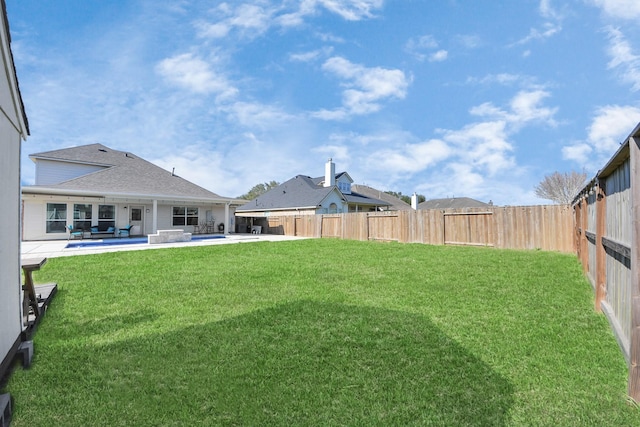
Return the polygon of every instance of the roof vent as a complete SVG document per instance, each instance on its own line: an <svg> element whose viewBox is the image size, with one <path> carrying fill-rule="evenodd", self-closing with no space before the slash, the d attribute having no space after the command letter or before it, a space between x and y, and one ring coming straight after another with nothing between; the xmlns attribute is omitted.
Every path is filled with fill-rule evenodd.
<svg viewBox="0 0 640 427"><path fill-rule="evenodd" d="M101 148L97 149L102 152L105 152L106 154L107 150Z"/></svg>

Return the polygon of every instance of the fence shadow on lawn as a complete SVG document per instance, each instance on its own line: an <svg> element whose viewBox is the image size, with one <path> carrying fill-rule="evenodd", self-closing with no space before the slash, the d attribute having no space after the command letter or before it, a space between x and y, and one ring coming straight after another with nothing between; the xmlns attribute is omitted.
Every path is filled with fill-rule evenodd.
<svg viewBox="0 0 640 427"><path fill-rule="evenodd" d="M513 399L513 385L445 334L428 319L422 316L384 309L314 301L296 301L253 312L234 318L116 342L85 348L57 343L57 352L63 355L56 363L64 365L64 359L75 362L77 366L65 366L68 376L56 375L56 384L42 384L46 399L58 407L60 425L162 425L168 422L179 425L406 425L411 423L445 425L505 425ZM89 327L88 334L98 332Z"/></svg>

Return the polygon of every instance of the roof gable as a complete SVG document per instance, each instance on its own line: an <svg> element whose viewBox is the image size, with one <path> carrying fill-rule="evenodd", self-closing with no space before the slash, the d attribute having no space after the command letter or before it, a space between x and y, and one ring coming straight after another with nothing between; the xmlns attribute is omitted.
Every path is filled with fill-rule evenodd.
<svg viewBox="0 0 640 427"><path fill-rule="evenodd" d="M207 199L220 199L220 196L157 166L129 152L114 150L101 144L92 144L82 146L39 153L29 156L37 163L38 159L51 161L68 162L104 166L103 169L45 187L61 190L68 190L98 192L110 194L127 194L202 198Z"/></svg>
<svg viewBox="0 0 640 427"><path fill-rule="evenodd" d="M412 210L411 206L400 199L390 194L365 185L354 184L352 187L352 193L363 195L367 197L372 199L376 199L384 203L379 206L389 206L395 210Z"/></svg>
<svg viewBox="0 0 640 427"><path fill-rule="evenodd" d="M320 205L325 198L333 191L338 191L333 187L327 187L319 186L312 178L302 175L298 175L248 202L237 210L240 211L267 210L283 209L308 208L314 208Z"/></svg>

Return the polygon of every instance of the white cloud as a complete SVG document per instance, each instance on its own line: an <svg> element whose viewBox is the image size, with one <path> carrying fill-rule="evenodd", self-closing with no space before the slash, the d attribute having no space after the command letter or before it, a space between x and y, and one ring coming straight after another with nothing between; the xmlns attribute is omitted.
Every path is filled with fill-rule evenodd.
<svg viewBox="0 0 640 427"><path fill-rule="evenodd" d="M350 155L349 148L344 145L329 144L317 147L312 149L312 152L322 154L326 157L333 159L334 163L339 166L341 171L349 169L350 161L351 156Z"/></svg>
<svg viewBox="0 0 640 427"><path fill-rule="evenodd" d="M319 14L321 10L326 10L348 21L357 21L374 18L376 11L382 8L384 0L304 0L297 2L284 2L279 5L271 5L267 1L255 0L251 3L244 3L232 8L228 3L223 3L213 10L221 17L218 21L212 23L200 22L198 25L201 37L220 38L227 36L231 31L236 30L242 36L252 37L263 34L273 26L277 26L286 28L299 27L305 23L305 18Z"/></svg>
<svg viewBox="0 0 640 427"><path fill-rule="evenodd" d="M537 89L539 90L524 90L517 93L510 101L510 110L507 111L495 106L491 103L484 103L471 109L470 114L478 116L504 120L514 127L522 126L534 122L542 122L552 126L556 125L554 116L558 108L553 108L545 107L541 105L544 99L551 95L546 91Z"/></svg>
<svg viewBox="0 0 640 427"><path fill-rule="evenodd" d="M617 18L628 19L630 20L640 18L640 3L636 0L587 0L591 3L600 8L608 15Z"/></svg>
<svg viewBox="0 0 640 427"><path fill-rule="evenodd" d="M289 59L294 62L311 62L321 57L325 57L331 54L334 48L329 47L325 47L325 48L313 50L313 51L304 52L292 54L289 55Z"/></svg>
<svg viewBox="0 0 640 427"><path fill-rule="evenodd" d="M609 42L608 53L611 59L608 65L609 69L614 69L618 71L620 76L624 82L631 84L632 90L636 91L640 90L640 56L633 53L633 48L619 29L608 27Z"/></svg>
<svg viewBox="0 0 640 427"><path fill-rule="evenodd" d="M540 0L540 3L539 8L541 16L548 19L558 19L559 17L558 13L553 7L551 4L551 0Z"/></svg>
<svg viewBox="0 0 640 427"><path fill-rule="evenodd" d="M451 148L442 140L435 139L415 144L407 144L395 149L382 149L375 152L370 155L367 160L368 163L390 175L399 174L410 174L419 172L449 157L452 152Z"/></svg>
<svg viewBox="0 0 640 427"><path fill-rule="evenodd" d="M283 126L295 119L295 117L282 110L275 106L266 104L247 102L236 102L220 108L220 111L228 113L230 122L240 125L257 129L276 128Z"/></svg>
<svg viewBox="0 0 640 427"><path fill-rule="evenodd" d="M589 155L592 153L593 149L589 144L583 143L575 143L575 144L563 147L561 151L564 159L574 161L579 164L584 165L589 164Z"/></svg>
<svg viewBox="0 0 640 427"><path fill-rule="evenodd" d="M544 40L549 38L553 36L562 30L562 28L559 24L547 22L543 24L542 29L535 28L531 28L529 34L512 45L521 45L526 44L532 41L539 40Z"/></svg>
<svg viewBox="0 0 640 427"><path fill-rule="evenodd" d="M250 37L262 34L269 29L272 22L272 17L276 11L272 8L265 8L258 4L242 4L232 9L227 3L223 3L214 10L223 18L216 22L211 23L200 21L196 25L199 31L199 36L207 38L221 38L226 36L233 30L237 30L241 36L248 36Z"/></svg>
<svg viewBox="0 0 640 427"><path fill-rule="evenodd" d="M549 92L542 90L534 90L532 91L521 91L512 99L510 104L513 113L510 118L512 122L523 124L534 121L540 121L552 126L556 125L554 118L557 108L552 108L544 107L540 105L544 99L550 96Z"/></svg>
<svg viewBox="0 0 640 427"><path fill-rule="evenodd" d="M445 50L439 50L431 55L430 54L429 61L432 62L440 62L446 60L448 56L448 52Z"/></svg>
<svg viewBox="0 0 640 427"><path fill-rule="evenodd" d="M481 45L482 42L480 37L476 35L461 35L456 35L455 39L459 44L468 49L473 49Z"/></svg>
<svg viewBox="0 0 640 427"><path fill-rule="evenodd" d="M443 49L438 49L439 45L435 38L431 35L424 35L417 38L410 38L405 44L405 51L413 56L420 61L427 59L431 62L440 62L446 60L448 56L448 52Z"/></svg>
<svg viewBox="0 0 640 427"><path fill-rule="evenodd" d="M513 157L510 153L513 149L512 144L508 142L508 136L507 123L504 121L490 121L486 122L475 123L465 126L462 130L449 131L445 131L443 139L456 147L456 156L475 169L493 175L501 171L512 167L516 163Z"/></svg>
<svg viewBox="0 0 640 427"><path fill-rule="evenodd" d="M604 153L611 155L615 152L624 139L635 127L640 121L640 108L631 106L622 106L612 105L603 107L597 110L596 114L588 131L588 141L597 152Z"/></svg>
<svg viewBox="0 0 640 427"><path fill-rule="evenodd" d="M351 62L341 57L332 57L325 62L322 68L326 71L337 76L343 80L342 86L347 87L343 92L343 107L332 111L322 110L313 114L315 117L327 120L335 120L344 119L351 115L361 115L376 112L381 108L379 101L391 98L404 99L410 81L401 70L380 68L380 67L369 68Z"/></svg>
<svg viewBox="0 0 640 427"><path fill-rule="evenodd" d="M220 97L231 97L237 93L237 89L222 75L215 72L207 62L191 53L187 53L164 59L156 67L156 72L166 80L171 83L189 90L196 93L207 94L215 93Z"/></svg>
<svg viewBox="0 0 640 427"><path fill-rule="evenodd" d="M303 3L317 4L349 21L356 21L369 18L373 18L375 16L374 12L382 8L384 1L382 0L303 0Z"/></svg>
<svg viewBox="0 0 640 427"><path fill-rule="evenodd" d="M640 121L640 108L633 106L608 105L597 110L587 131L587 141L577 141L562 148L563 159L574 161L584 168L595 171L608 161L611 156L615 153L624 140Z"/></svg>

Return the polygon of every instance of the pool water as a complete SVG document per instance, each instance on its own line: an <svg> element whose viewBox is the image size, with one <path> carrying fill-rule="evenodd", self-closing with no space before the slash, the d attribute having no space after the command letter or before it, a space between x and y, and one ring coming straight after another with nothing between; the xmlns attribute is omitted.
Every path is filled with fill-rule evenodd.
<svg viewBox="0 0 640 427"><path fill-rule="evenodd" d="M148 237L132 237L130 238L120 238L92 241L83 240L76 242L69 242L65 248L75 248L98 247L103 247L119 245L140 244L148 244ZM223 235L196 235L191 237L191 241L222 239L226 237Z"/></svg>

